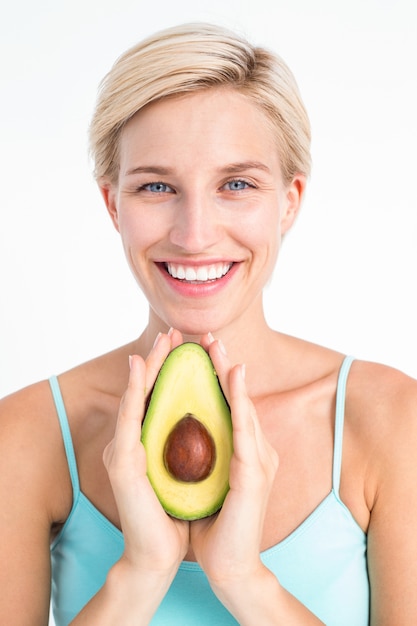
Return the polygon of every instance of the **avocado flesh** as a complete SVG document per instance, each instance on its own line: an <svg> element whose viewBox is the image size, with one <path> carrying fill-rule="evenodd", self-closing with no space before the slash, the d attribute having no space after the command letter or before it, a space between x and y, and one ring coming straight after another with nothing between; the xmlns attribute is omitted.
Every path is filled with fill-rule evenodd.
<svg viewBox="0 0 417 626"><path fill-rule="evenodd" d="M229 467L233 449L230 409L221 389L214 367L208 354L199 344L187 342L174 349L164 361L151 394L143 425L141 438L147 455L147 474L157 496L166 512L179 519L192 520L209 516L219 510L229 489ZM206 430L214 447L213 461L209 474L201 480L192 481L180 480L175 477L166 465L165 452L169 439L189 415L200 422L202 429Z"/></svg>

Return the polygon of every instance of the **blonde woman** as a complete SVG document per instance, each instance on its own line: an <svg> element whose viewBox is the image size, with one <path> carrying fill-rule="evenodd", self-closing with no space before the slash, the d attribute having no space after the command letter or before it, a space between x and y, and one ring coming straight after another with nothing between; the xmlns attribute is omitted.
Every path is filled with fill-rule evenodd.
<svg viewBox="0 0 417 626"><path fill-rule="evenodd" d="M11 626L47 625L51 586L56 625L247 625L408 626L417 622L417 463L417 383L389 367L365 362L278 332L265 322L262 294L274 268L282 240L298 215L310 170L310 132L308 118L291 72L280 58L224 29L206 24L189 24L158 33L125 53L104 78L91 126L91 146L97 182L113 224L119 232L130 268L149 304L148 324L131 343L2 400L0 425L1 571L0 622ZM210 354L232 413L234 451L230 466L230 489L219 513L191 522L170 517L163 509L146 476L146 454L139 438L147 397L166 356L184 341L199 342Z"/></svg>

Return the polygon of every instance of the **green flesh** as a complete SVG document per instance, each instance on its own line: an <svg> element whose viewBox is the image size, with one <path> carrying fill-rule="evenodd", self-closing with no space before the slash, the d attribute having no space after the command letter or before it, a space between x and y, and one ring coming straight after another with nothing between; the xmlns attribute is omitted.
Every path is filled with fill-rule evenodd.
<svg viewBox="0 0 417 626"><path fill-rule="evenodd" d="M179 519L192 520L209 516L220 509L229 489L229 467L233 449L230 410L222 391L212 363L207 353L199 344L187 342L174 349L167 357L160 370L151 395L143 425L141 438L147 454L147 474L157 496L167 513ZM164 464L164 452L167 439L175 427L188 413L194 416L210 434L215 447L215 460L210 474L202 480L195 482L177 481Z"/></svg>

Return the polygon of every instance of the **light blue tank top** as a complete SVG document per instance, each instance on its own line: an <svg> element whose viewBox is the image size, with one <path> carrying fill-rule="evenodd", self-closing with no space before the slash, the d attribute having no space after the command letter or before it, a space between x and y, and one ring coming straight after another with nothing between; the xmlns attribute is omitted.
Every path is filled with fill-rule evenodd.
<svg viewBox="0 0 417 626"><path fill-rule="evenodd" d="M331 492L296 530L281 542L261 553L262 561L277 577L283 586L301 601L328 626L369 626L369 586L366 557L366 537L339 496L346 382L352 359L346 356L340 371L337 391L333 469L333 484ZM105 582L107 572L123 553L123 534L102 515L80 490L74 450L65 410L57 379L53 377L50 382L61 427L73 488L73 504L71 512L62 530L51 546L52 572L52 602L54 618L57 626L66 626ZM167 594L151 622L152 626L236 626L237 622L215 597L201 568L195 562L183 562Z"/></svg>

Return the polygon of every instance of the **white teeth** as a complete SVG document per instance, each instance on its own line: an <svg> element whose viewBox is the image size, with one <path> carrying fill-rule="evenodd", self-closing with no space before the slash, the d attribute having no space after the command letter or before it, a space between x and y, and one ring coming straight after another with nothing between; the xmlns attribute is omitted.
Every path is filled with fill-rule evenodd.
<svg viewBox="0 0 417 626"><path fill-rule="evenodd" d="M195 270L193 268L187 267L185 271L185 279L188 281L195 281L197 278L197 274Z"/></svg>
<svg viewBox="0 0 417 626"><path fill-rule="evenodd" d="M204 282L208 280L208 272L207 268L203 267L199 267L197 271L197 279L198 281L202 281Z"/></svg>
<svg viewBox="0 0 417 626"><path fill-rule="evenodd" d="M206 266L190 267L191 266L175 265L167 262L167 269L169 274L174 278L191 282L206 282L212 280L218 279L225 275L229 270L232 264L230 263L218 263Z"/></svg>

